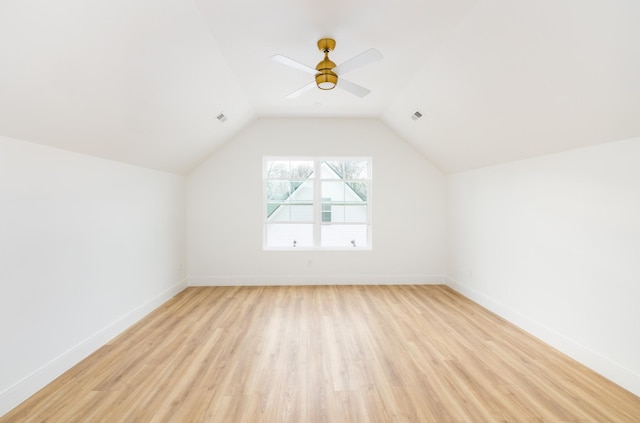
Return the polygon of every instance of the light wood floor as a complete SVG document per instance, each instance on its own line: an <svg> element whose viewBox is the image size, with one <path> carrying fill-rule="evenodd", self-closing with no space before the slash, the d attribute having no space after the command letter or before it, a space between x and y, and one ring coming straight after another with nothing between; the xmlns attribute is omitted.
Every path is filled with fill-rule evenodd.
<svg viewBox="0 0 640 423"><path fill-rule="evenodd" d="M439 422L640 422L640 399L575 362L446 287L442 286L322 286L314 287L233 287L189 288L2 418L0 422L226 422Z"/></svg>

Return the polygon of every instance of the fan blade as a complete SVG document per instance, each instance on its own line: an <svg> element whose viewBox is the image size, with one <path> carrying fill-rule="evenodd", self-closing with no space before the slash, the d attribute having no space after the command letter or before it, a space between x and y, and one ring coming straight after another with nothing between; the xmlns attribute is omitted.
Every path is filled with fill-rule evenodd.
<svg viewBox="0 0 640 423"><path fill-rule="evenodd" d="M315 87L316 85L315 81L305 85L293 92L287 95L286 98L291 99L296 98L300 96L306 92L309 91Z"/></svg>
<svg viewBox="0 0 640 423"><path fill-rule="evenodd" d="M342 78L338 79L337 87L345 90L361 98L369 94L372 91L355 83L346 80Z"/></svg>
<svg viewBox="0 0 640 423"><path fill-rule="evenodd" d="M318 72L317 70L285 56L278 54L275 55L270 58L275 61L280 63L314 75Z"/></svg>
<svg viewBox="0 0 640 423"><path fill-rule="evenodd" d="M383 58L382 54L374 48L370 48L362 53L350 59L333 69L334 72L340 76L361 67L379 60Z"/></svg>

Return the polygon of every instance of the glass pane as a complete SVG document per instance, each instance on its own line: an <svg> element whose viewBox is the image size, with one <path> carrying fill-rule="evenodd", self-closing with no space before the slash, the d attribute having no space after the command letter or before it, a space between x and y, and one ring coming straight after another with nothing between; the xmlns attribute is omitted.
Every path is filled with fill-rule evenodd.
<svg viewBox="0 0 640 423"><path fill-rule="evenodd" d="M313 204L306 204L268 203L267 208L267 217L269 222L313 222Z"/></svg>
<svg viewBox="0 0 640 423"><path fill-rule="evenodd" d="M321 229L321 244L325 247L343 247L348 248L363 247L368 245L368 229L367 225L323 225Z"/></svg>
<svg viewBox="0 0 640 423"><path fill-rule="evenodd" d="M321 214L322 222L329 223L332 221L332 212L331 207L332 209L331 199L329 198L322 198Z"/></svg>
<svg viewBox="0 0 640 423"><path fill-rule="evenodd" d="M357 195L358 200L366 202L367 198L368 191L367 182L347 182L347 192L351 192Z"/></svg>
<svg viewBox="0 0 640 423"><path fill-rule="evenodd" d="M313 161L299 161L277 160L272 161L267 161L266 164L265 177L268 179L299 179L303 180L308 178L313 177L314 166Z"/></svg>
<svg viewBox="0 0 640 423"><path fill-rule="evenodd" d="M313 222L313 205L293 205L289 207L291 208L290 215L290 221L295 222Z"/></svg>
<svg viewBox="0 0 640 423"><path fill-rule="evenodd" d="M313 177L314 166L313 161L291 161L290 172L290 179L297 179L304 180Z"/></svg>
<svg viewBox="0 0 640 423"><path fill-rule="evenodd" d="M340 204L332 204L331 207L331 222L336 222L340 223L345 221L345 214L344 205Z"/></svg>
<svg viewBox="0 0 640 423"><path fill-rule="evenodd" d="M285 181L266 181L266 195L267 201L276 200L280 201L284 201L288 199L290 192L290 183Z"/></svg>
<svg viewBox="0 0 640 423"><path fill-rule="evenodd" d="M342 179L342 167L340 161L323 161L321 164L321 178L326 179Z"/></svg>
<svg viewBox="0 0 640 423"><path fill-rule="evenodd" d="M304 247L309 247L313 246L313 224L266 224L266 245L269 247L289 247L293 248Z"/></svg>
<svg viewBox="0 0 640 423"><path fill-rule="evenodd" d="M351 161L343 161L343 179L349 180L368 179L368 165L367 161L353 160Z"/></svg>
<svg viewBox="0 0 640 423"><path fill-rule="evenodd" d="M305 201L313 202L313 182L308 180L309 181L294 181L290 182L290 189L291 193L290 197L290 201L294 202L297 201Z"/></svg>
<svg viewBox="0 0 640 423"><path fill-rule="evenodd" d="M338 181L322 181L322 193L321 195L323 199L328 199L332 202L345 202L345 186L344 182Z"/></svg>
<svg viewBox="0 0 640 423"><path fill-rule="evenodd" d="M273 216L281 214L280 210L278 210L282 207L282 203L278 202L268 202L266 206L266 215L267 219L272 220L273 220Z"/></svg>
<svg viewBox="0 0 640 423"><path fill-rule="evenodd" d="M267 161L266 166L265 177L268 179L289 179L290 175L290 161Z"/></svg>
<svg viewBox="0 0 640 423"><path fill-rule="evenodd" d="M367 182L361 182L347 183L339 181L323 181L321 187L323 201L329 201L335 203L339 202L356 203L366 203L367 199Z"/></svg>
<svg viewBox="0 0 640 423"><path fill-rule="evenodd" d="M344 222L354 222L367 223L367 205L345 205Z"/></svg>
<svg viewBox="0 0 640 423"><path fill-rule="evenodd" d="M368 171L368 162L365 160L341 160L331 161L323 161L321 166L322 178L327 179L340 179L349 180L368 179L369 172Z"/></svg>
<svg viewBox="0 0 640 423"><path fill-rule="evenodd" d="M290 217L291 211L289 205L281 203L268 203L267 208L267 215L268 221L279 222L288 222L292 219Z"/></svg>

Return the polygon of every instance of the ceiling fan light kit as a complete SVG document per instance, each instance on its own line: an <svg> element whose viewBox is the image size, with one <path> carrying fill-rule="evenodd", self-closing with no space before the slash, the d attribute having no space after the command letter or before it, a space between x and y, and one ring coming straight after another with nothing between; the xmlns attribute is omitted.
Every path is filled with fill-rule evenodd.
<svg viewBox="0 0 640 423"><path fill-rule="evenodd" d="M338 66L334 62L329 59L328 54L333 51L336 45L336 41L331 38L323 38L318 41L317 45L320 51L324 53L324 59L317 64L315 68L306 65L282 55L277 54L272 56L272 60L280 63L314 75L315 81L310 83L287 95L287 98L296 98L316 86L321 90L327 91L332 89L337 86L361 98L369 94L371 90L341 78L341 75L378 60L382 59L382 55L377 50L372 48L350 59ZM338 85L339 77L341 82Z"/></svg>
<svg viewBox="0 0 640 423"><path fill-rule="evenodd" d="M337 84L338 79L337 75L329 70L327 71L316 74L315 78L317 87L322 90L330 90L334 88Z"/></svg>

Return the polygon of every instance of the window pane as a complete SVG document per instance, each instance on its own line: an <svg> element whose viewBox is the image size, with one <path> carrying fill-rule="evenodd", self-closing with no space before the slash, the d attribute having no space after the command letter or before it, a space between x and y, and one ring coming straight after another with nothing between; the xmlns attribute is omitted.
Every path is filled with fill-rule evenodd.
<svg viewBox="0 0 640 423"><path fill-rule="evenodd" d="M342 167L340 161L323 161L321 164L321 179L342 179Z"/></svg>
<svg viewBox="0 0 640 423"><path fill-rule="evenodd" d="M360 203L366 203L367 199L367 191L368 187L366 182L359 182L347 183L339 181L322 181L322 198L335 203L337 202Z"/></svg>
<svg viewBox="0 0 640 423"><path fill-rule="evenodd" d="M267 217L269 222L313 222L313 204L297 203L292 204L284 203L271 203L267 205Z"/></svg>
<svg viewBox="0 0 640 423"><path fill-rule="evenodd" d="M306 201L313 202L313 181L292 181L289 185L290 193L291 191L290 200L291 202L300 201Z"/></svg>
<svg viewBox="0 0 640 423"><path fill-rule="evenodd" d="M323 161L321 166L322 178L327 179L340 179L349 180L368 179L369 172L368 171L368 165L367 161L357 160L339 160L331 161Z"/></svg>
<svg viewBox="0 0 640 423"><path fill-rule="evenodd" d="M367 161L343 161L343 179L348 180L368 179L368 165Z"/></svg>
<svg viewBox="0 0 640 423"><path fill-rule="evenodd" d="M288 179L290 175L290 161L267 161L266 166L265 177L268 179Z"/></svg>
<svg viewBox="0 0 640 423"><path fill-rule="evenodd" d="M322 181L322 193L321 195L323 199L328 199L332 202L345 202L345 186L344 182L338 181ZM350 199L355 200L356 195L352 194Z"/></svg>
<svg viewBox="0 0 640 423"><path fill-rule="evenodd" d="M347 222L353 223L357 222L362 223L367 223L367 205L346 205L344 209L345 210L344 215L344 221Z"/></svg>
<svg viewBox="0 0 640 423"><path fill-rule="evenodd" d="M313 246L313 224L266 224L266 243L268 247L309 247Z"/></svg>
<svg viewBox="0 0 640 423"><path fill-rule="evenodd" d="M290 206L291 211L290 212L290 221L295 222L313 222L313 204L303 205L297 204L299 205L294 205Z"/></svg>
<svg viewBox="0 0 640 423"><path fill-rule="evenodd" d="M266 181L266 195L267 201L277 200L282 201L286 200L289 196L290 192L290 183L283 181Z"/></svg>
<svg viewBox="0 0 640 423"><path fill-rule="evenodd" d="M347 191L355 194L358 200L366 202L368 195L368 189L367 182L347 182Z"/></svg>
<svg viewBox="0 0 640 423"><path fill-rule="evenodd" d="M289 205L284 204L280 203L272 203L267 205L267 217L268 221L272 222L286 222L290 221L290 209Z"/></svg>
<svg viewBox="0 0 640 423"><path fill-rule="evenodd" d="M274 216L282 214L283 213L278 210L283 206L281 202L271 202L266 204L266 215L267 219L271 220L275 219Z"/></svg>
<svg viewBox="0 0 640 423"><path fill-rule="evenodd" d="M276 160L274 161L267 161L265 175L266 179L299 179L303 180L308 178L313 177L314 166L313 161L298 161Z"/></svg>
<svg viewBox="0 0 640 423"><path fill-rule="evenodd" d="M345 214L344 205L342 204L332 204L331 207L331 216L332 214L331 222L336 222L338 223L345 222Z"/></svg>
<svg viewBox="0 0 640 423"><path fill-rule="evenodd" d="M331 222L332 220L332 205L330 201L332 199L328 198L322 198L322 222Z"/></svg>
<svg viewBox="0 0 640 423"><path fill-rule="evenodd" d="M348 248L368 246L368 229L367 225L323 225L321 229L322 246L329 247L342 247Z"/></svg>
<svg viewBox="0 0 640 423"><path fill-rule="evenodd" d="M312 178L313 176L314 166L313 161L291 161L290 172L290 179L297 179L304 180L308 178Z"/></svg>

